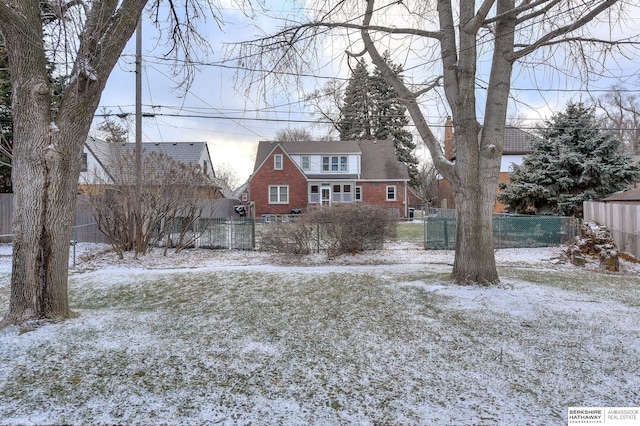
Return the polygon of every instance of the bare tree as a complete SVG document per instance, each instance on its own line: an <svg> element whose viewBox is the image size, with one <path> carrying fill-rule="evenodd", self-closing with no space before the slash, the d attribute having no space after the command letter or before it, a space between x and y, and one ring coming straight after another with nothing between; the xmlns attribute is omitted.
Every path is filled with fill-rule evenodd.
<svg viewBox="0 0 640 426"><path fill-rule="evenodd" d="M86 0L82 1L36 0L0 1L0 30L5 41L8 54L8 66L13 88L12 106L14 127L12 180L14 185L14 214L13 221L14 241L10 304L1 324L13 324L35 319L65 318L70 315L67 290L69 247L75 200L82 159L83 146L107 79L136 27L148 0ZM213 1L179 0L151 1L154 22L167 30L168 57L185 66L185 83L189 83L193 68L189 67L193 48L207 48L207 42L194 31L195 19L216 11ZM55 64L58 76L53 82L47 69L50 63Z"/></svg>
<svg viewBox="0 0 640 426"><path fill-rule="evenodd" d="M99 229L109 240L116 253L122 258L125 251L134 251L135 255L144 254L155 246L161 245L165 247L165 255L169 247L179 251L194 244L200 230L195 226L204 210L211 211L216 188L198 165L180 163L165 154L157 152L143 152L142 165L145 171L140 193L137 189L135 178L135 151L131 149L119 149L115 146L115 161L109 165L110 172L107 176L95 170L87 196ZM138 202L140 204L141 218L136 217Z"/></svg>
<svg viewBox="0 0 640 426"><path fill-rule="evenodd" d="M232 197L234 190L240 185L240 181L238 177L234 168L230 164L226 163L218 163L214 168L215 175L214 182L219 186L222 193L224 197L228 198Z"/></svg>
<svg viewBox="0 0 640 426"><path fill-rule="evenodd" d="M306 129L302 128L287 128L276 131L275 135L274 140L280 142L287 142L308 141L313 140L313 136Z"/></svg>
<svg viewBox="0 0 640 426"><path fill-rule="evenodd" d="M323 128L327 129L329 136L334 135L339 135L339 125L344 94L344 82L334 78L327 81L321 88L313 91L305 97L305 103L311 107L318 116L314 125Z"/></svg>
<svg viewBox="0 0 640 426"><path fill-rule="evenodd" d="M439 175L435 165L431 162L422 162L417 169L418 175L418 180L419 184L414 187L419 198L425 203L431 203L435 202L438 195L438 179Z"/></svg>
<svg viewBox="0 0 640 426"><path fill-rule="evenodd" d="M591 34L591 22L613 24L625 15L618 14L626 2L614 0L552 0L518 1L514 0L454 1L449 0L392 2L343 0L336 2L316 2L307 22L294 21L276 33L238 45L234 53L255 61L249 68L266 70L274 77L296 69L301 76L308 72L306 65L319 66L312 59L321 57L318 48L324 37L336 35L331 45L345 44L349 57L367 55L405 103L420 136L428 148L439 173L452 183L457 217L456 253L452 276L457 283L475 283L489 284L499 282L493 247L492 214L504 141L504 132L514 66L524 67L529 64L537 74L548 64L552 73L564 69L587 82L604 69L609 55L614 53L621 43L611 39L613 31L603 35ZM421 105L422 96L440 88L453 122L456 153L455 162L447 159ZM407 58L405 66L418 80L409 81L408 76L396 76L380 53L389 49L395 58ZM637 37L624 41L628 53ZM273 87L273 80L253 77L252 82L268 80L267 87ZM563 45L570 49L560 50Z"/></svg>
<svg viewBox="0 0 640 426"><path fill-rule="evenodd" d="M615 133L617 137L622 143L621 147L624 151L633 155L640 154L640 97L633 92L629 92L620 86L613 86L610 91L596 100L596 104L603 127Z"/></svg>

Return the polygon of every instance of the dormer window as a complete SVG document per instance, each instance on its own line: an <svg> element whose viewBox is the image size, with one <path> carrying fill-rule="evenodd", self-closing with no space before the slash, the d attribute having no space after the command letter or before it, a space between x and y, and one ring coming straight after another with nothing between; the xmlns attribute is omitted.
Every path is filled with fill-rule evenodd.
<svg viewBox="0 0 640 426"><path fill-rule="evenodd" d="M322 158L322 168L323 172L348 172L348 162L346 156L326 156Z"/></svg>

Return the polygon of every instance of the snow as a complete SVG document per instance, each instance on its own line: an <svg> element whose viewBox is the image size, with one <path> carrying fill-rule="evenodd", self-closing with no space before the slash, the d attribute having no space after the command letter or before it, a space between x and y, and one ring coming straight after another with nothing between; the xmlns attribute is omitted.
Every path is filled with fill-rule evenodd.
<svg viewBox="0 0 640 426"><path fill-rule="evenodd" d="M623 262L622 273L601 273L593 261L586 269L552 261L559 256L560 248L497 250L496 257L502 282L492 287L456 286L448 278L453 260L453 251L425 251L409 244L394 244L387 249L329 260L322 253L295 259L257 252L190 250L164 257L160 250L138 259L128 256L120 260L104 246L80 244L76 247L77 262L70 275L70 300L78 317L28 330L11 327L0 330L0 424L356 424L531 425L566 424L568 406L640 406L640 335L636 321L640 313L639 266ZM9 299L8 282L0 280L0 306L5 310ZM10 256L10 250L0 244L0 267Z"/></svg>

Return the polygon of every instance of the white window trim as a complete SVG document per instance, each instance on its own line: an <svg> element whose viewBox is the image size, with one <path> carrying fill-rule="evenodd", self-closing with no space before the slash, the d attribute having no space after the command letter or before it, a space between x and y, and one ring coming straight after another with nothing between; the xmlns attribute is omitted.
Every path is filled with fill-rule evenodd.
<svg viewBox="0 0 640 426"><path fill-rule="evenodd" d="M361 202L363 198L363 187L360 185L356 185L355 187L354 185L353 196L353 201L356 202Z"/></svg>
<svg viewBox="0 0 640 426"><path fill-rule="evenodd" d="M386 200L389 201L397 201L397 189L396 185L387 185L386 188ZM393 198L390 198L389 195L389 189L392 188L393 188Z"/></svg>
<svg viewBox="0 0 640 426"><path fill-rule="evenodd" d="M289 186L287 185L270 185L268 188L268 204L289 204ZM271 189L273 188L277 188L277 195L278 201L273 202L271 199ZM287 200L282 202L281 198L281 188L286 188L287 196Z"/></svg>
<svg viewBox="0 0 640 426"><path fill-rule="evenodd" d="M349 157L342 155L343 156L337 155L330 155L328 156L322 156L321 161L321 171L324 173L349 173ZM337 166L337 170L332 170L333 165ZM333 159L337 159L337 163L333 163ZM342 161L343 157L345 159L344 164ZM328 159L328 162L325 162L325 159ZM341 170L344 165L345 169ZM327 167L325 170L325 166Z"/></svg>
<svg viewBox="0 0 640 426"><path fill-rule="evenodd" d="M301 156L300 163L301 169L306 171L310 170L311 166L311 161L309 156ZM305 158L306 160L306 167L305 164Z"/></svg>
<svg viewBox="0 0 640 426"><path fill-rule="evenodd" d="M274 154L274 170L282 170L283 168L283 155L281 154ZM278 167L278 158L279 160L280 165Z"/></svg>

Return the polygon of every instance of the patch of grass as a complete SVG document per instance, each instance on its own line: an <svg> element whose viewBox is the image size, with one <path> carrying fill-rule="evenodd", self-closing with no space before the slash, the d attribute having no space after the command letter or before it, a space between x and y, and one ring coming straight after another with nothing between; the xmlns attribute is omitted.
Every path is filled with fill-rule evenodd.
<svg viewBox="0 0 640 426"><path fill-rule="evenodd" d="M570 401L588 405L634 405L640 378L631 374L640 355L637 332L633 323L638 313L638 278L618 275L596 274L582 270L509 266L501 268L502 286L486 287L450 285L447 265L413 265L284 267L277 266L175 271L105 270L72 275L70 289L72 306L81 316L18 335L13 329L0 330L0 417L6 423L18 423L27 417L31 423L95 423L360 424L510 424L515 418L525 424L531 419L546 424L560 423Z"/></svg>
<svg viewBox="0 0 640 426"><path fill-rule="evenodd" d="M399 222L397 226L397 241L417 243L422 244L424 240L424 224L417 222Z"/></svg>
<svg viewBox="0 0 640 426"><path fill-rule="evenodd" d="M640 282L636 276L632 275L620 274L577 268L568 269L564 268L528 268L509 267L500 269L501 277L507 279L515 279L570 291L580 294L591 295L600 299L607 299L618 302L630 307L640 307Z"/></svg>

